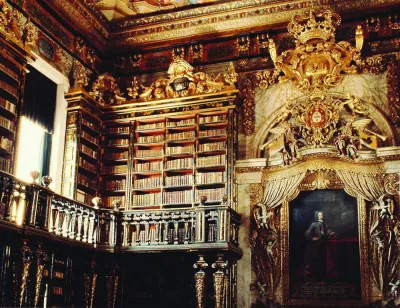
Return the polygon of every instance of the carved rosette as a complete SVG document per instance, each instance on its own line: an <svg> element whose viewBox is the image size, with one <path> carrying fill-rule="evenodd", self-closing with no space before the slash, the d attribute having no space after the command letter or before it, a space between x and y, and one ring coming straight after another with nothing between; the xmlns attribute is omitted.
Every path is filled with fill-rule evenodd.
<svg viewBox="0 0 400 308"><path fill-rule="evenodd" d="M207 268L208 266L204 259L204 256L200 255L198 261L192 266L199 271L194 274L195 283L196 299L196 307L199 308L204 308L205 306L205 279L206 273L202 270Z"/></svg>

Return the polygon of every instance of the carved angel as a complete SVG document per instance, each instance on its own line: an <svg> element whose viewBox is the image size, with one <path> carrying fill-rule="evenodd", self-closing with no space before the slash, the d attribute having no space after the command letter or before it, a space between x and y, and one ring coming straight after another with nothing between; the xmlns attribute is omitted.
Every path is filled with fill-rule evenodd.
<svg viewBox="0 0 400 308"><path fill-rule="evenodd" d="M387 197L387 195L383 195L376 201L374 206L370 209L373 210L379 211L379 216L381 219L388 218L392 220L393 220L394 204L393 200Z"/></svg>
<svg viewBox="0 0 400 308"><path fill-rule="evenodd" d="M367 115L368 113L365 107L361 103L359 98L347 92L346 97L347 100L343 102L343 106L347 105L348 108L352 111L353 115L358 114Z"/></svg>
<svg viewBox="0 0 400 308"><path fill-rule="evenodd" d="M384 235L383 232L377 229L371 234L371 238L375 241L378 246L379 251L380 250L383 250L385 245L384 239Z"/></svg>
<svg viewBox="0 0 400 308"><path fill-rule="evenodd" d="M268 146L270 147L276 143L276 142L280 142L280 137L285 134L288 129L290 129L290 125L288 123L284 123L284 124L278 126L271 129L270 128L270 133L274 134L273 135L272 139L260 146L261 151L262 150ZM284 147L284 145L282 142L282 146Z"/></svg>
<svg viewBox="0 0 400 308"><path fill-rule="evenodd" d="M389 285L393 286L391 287L391 291L390 291L392 296L394 300L396 300L398 296L398 290L400 287L400 280L397 280L397 281L393 283L394 282L390 282Z"/></svg>
<svg viewBox="0 0 400 308"><path fill-rule="evenodd" d="M253 212L254 218L258 228L270 229L271 227L269 224L269 218L273 216L273 212L271 211L267 213L266 212L265 204L264 206L262 203L258 203L254 205Z"/></svg>

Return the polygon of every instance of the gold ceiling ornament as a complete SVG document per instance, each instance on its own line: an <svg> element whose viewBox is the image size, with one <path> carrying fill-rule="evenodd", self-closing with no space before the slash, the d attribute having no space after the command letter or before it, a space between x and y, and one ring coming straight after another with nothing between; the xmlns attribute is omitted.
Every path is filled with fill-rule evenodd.
<svg viewBox="0 0 400 308"><path fill-rule="evenodd" d="M308 91L316 88L321 89L336 86L342 81L341 73L356 73L356 65L362 65L360 51L363 44L363 36L361 26L357 27L356 34L356 48L346 42L335 43L335 28L339 25L341 20L339 15L327 9L310 9L309 13L295 16L288 25L288 30L296 39L296 48L282 52L278 57L276 46L271 37L269 40L269 48L271 57L279 73L284 73L280 77L280 81L284 81L293 80L297 88Z"/></svg>
<svg viewBox="0 0 400 308"><path fill-rule="evenodd" d="M365 103L358 98L348 93L344 96L335 96L316 90L310 94L300 99L287 102L280 114L271 126L269 137L266 143L260 146L260 150L268 149L270 157L280 153L282 157L283 164L288 166L291 162L301 159L299 148L316 148L325 147L331 145L335 146L339 155L353 160L357 160L359 148L365 148L374 150L378 148L378 139L385 141L386 137L367 128L372 125L372 119L370 119Z"/></svg>
<svg viewBox="0 0 400 308"><path fill-rule="evenodd" d="M112 77L109 73L105 73L98 76L96 80L93 82L92 87L90 94L100 105L104 106L107 104L121 104L127 100L123 97L114 77Z"/></svg>
<svg viewBox="0 0 400 308"><path fill-rule="evenodd" d="M180 58L176 58L170 65L168 71L169 78L159 78L148 87L139 89L139 101L146 101L173 98L186 97L199 94L210 94L229 90L236 89L235 83L237 82L237 74L232 63L229 64L227 73L218 75L214 77L202 72L194 72L194 68L186 61Z"/></svg>
<svg viewBox="0 0 400 308"><path fill-rule="evenodd" d="M4 32L6 36L17 43L21 43L21 36L20 29L18 25L18 21L11 7L6 1L7 0L0 0L0 31Z"/></svg>

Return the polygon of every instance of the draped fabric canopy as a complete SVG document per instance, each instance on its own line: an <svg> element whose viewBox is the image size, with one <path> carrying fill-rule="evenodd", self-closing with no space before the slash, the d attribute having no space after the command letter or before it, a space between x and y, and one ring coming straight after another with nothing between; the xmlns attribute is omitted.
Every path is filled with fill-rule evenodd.
<svg viewBox="0 0 400 308"><path fill-rule="evenodd" d="M294 175L279 179L275 179L271 181L266 181L264 188L264 193L262 202L267 209L273 208L281 204L284 200L292 195L295 191L305 176L306 172L302 172Z"/></svg>
<svg viewBox="0 0 400 308"><path fill-rule="evenodd" d="M54 118L56 102L56 97L57 85L33 67L30 67L26 79L24 94L24 102L22 111L22 115L27 117L31 121L40 125L49 133L53 133L54 123Z"/></svg>
<svg viewBox="0 0 400 308"><path fill-rule="evenodd" d="M368 201L375 201L377 200L386 193L384 187L381 182L379 178L375 175L371 174L365 174L348 171L342 170L337 170L337 173L343 182L347 191L353 195L360 195L364 199Z"/></svg>

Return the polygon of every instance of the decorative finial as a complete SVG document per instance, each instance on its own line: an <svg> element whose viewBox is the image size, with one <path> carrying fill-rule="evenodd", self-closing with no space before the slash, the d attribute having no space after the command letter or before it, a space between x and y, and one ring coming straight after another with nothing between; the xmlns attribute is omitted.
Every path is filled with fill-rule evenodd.
<svg viewBox="0 0 400 308"><path fill-rule="evenodd" d="M45 188L49 188L49 186L52 182L52 178L49 176L43 176L42 178L42 182L45 187Z"/></svg>

